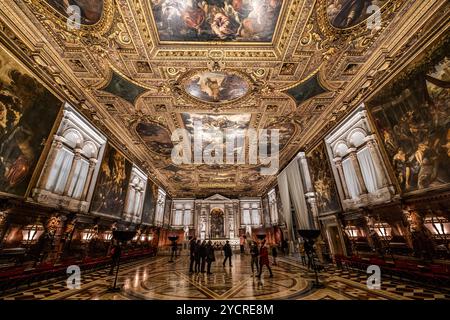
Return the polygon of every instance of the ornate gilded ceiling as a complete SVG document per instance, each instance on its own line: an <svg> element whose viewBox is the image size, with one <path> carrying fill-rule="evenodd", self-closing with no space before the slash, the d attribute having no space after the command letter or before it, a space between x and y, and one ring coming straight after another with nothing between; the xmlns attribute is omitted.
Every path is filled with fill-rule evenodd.
<svg viewBox="0 0 450 320"><path fill-rule="evenodd" d="M55 90L59 92L108 135L134 161L149 173L151 178L158 181L174 196L200 196L217 193L233 196L260 195L275 182L277 176L260 176L259 165L175 165L170 158L172 147L171 134L178 128L191 130L195 119L201 120L205 126L218 129L272 128L281 130L280 166L284 166L302 148L309 148L332 125L358 104L375 82L376 73L388 70L395 59L389 54L406 55L409 48L397 53L414 35L413 30L432 28L448 15L448 5L445 0L427 1L395 0L104 0L0 0L2 7L0 11L2 37L20 46L37 68L55 83ZM70 5L77 5L81 10L81 28L66 24L72 16L67 10ZM381 8L380 25L376 16L370 14L373 4Z"/></svg>

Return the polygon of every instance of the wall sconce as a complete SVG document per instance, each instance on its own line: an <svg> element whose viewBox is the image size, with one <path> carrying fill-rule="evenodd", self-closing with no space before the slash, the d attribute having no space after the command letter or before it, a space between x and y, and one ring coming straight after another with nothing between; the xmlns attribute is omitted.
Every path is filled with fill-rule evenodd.
<svg viewBox="0 0 450 320"><path fill-rule="evenodd" d="M82 240L83 242L87 242L91 241L96 233L96 230L94 229L84 229L81 234L82 236Z"/></svg>
<svg viewBox="0 0 450 320"><path fill-rule="evenodd" d="M140 241L143 242L145 242L147 238L147 235L143 234L140 236Z"/></svg>
<svg viewBox="0 0 450 320"><path fill-rule="evenodd" d="M355 226L347 226L345 229L345 231L350 239L354 239L358 238L358 228Z"/></svg>
<svg viewBox="0 0 450 320"><path fill-rule="evenodd" d="M148 240L150 243L153 239L153 235L151 232L148 236Z"/></svg>
<svg viewBox="0 0 450 320"><path fill-rule="evenodd" d="M113 236L112 231L105 231L103 234L104 240L109 242L110 241L111 241Z"/></svg>
<svg viewBox="0 0 450 320"><path fill-rule="evenodd" d="M384 239L386 239L390 240L392 237L392 230L391 226L387 223L375 223L374 226L374 228L377 234Z"/></svg>
<svg viewBox="0 0 450 320"><path fill-rule="evenodd" d="M23 228L22 232L23 238L22 242L25 244L32 244L38 241L38 240L43 233L44 232L44 228L42 224L35 224L33 225L27 225L27 226Z"/></svg>
<svg viewBox="0 0 450 320"><path fill-rule="evenodd" d="M424 224L433 234L434 235L441 236L445 236L450 235L450 222L447 218L443 217L439 217L431 216L433 217L429 217L425 218Z"/></svg>

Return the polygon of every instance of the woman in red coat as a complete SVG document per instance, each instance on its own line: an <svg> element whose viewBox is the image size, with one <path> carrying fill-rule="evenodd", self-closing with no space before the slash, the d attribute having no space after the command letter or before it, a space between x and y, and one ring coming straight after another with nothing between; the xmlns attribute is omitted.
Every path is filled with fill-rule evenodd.
<svg viewBox="0 0 450 320"><path fill-rule="evenodd" d="M260 254L260 265L258 278L260 278L262 273L263 267L263 266L267 266L268 269L270 273L270 277L273 277L273 275L272 271L270 267L269 256L269 252L265 242L265 240L264 240L261 245Z"/></svg>

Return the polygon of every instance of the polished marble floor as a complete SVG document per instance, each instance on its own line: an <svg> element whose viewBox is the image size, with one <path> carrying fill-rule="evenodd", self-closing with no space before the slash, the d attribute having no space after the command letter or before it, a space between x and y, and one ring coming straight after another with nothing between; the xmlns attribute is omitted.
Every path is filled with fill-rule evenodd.
<svg viewBox="0 0 450 320"><path fill-rule="evenodd" d="M147 259L122 265L117 282L123 286L121 292L113 293L108 290L114 278L108 275L108 269L82 274L81 289L68 289L65 280L38 285L5 294L0 299L11 300L37 299L54 300L60 299L75 300L94 300L163 299L175 300L180 299L250 300L261 299L350 300L354 299L367 300L408 300L413 299L450 300L450 290L445 288L435 289L403 281L391 279L382 279L381 290L369 290L366 285L367 275L353 271L338 269L330 265L320 275L320 281L324 286L318 289L313 286L314 274L310 272L294 257L280 257L276 266L272 266L274 277L270 279L267 269L260 280L252 275L249 255L233 255L233 267L222 267L220 253L212 269L213 275L201 274L189 274L188 269L189 260L187 256L178 257L175 262L169 262L169 257L164 256Z"/></svg>

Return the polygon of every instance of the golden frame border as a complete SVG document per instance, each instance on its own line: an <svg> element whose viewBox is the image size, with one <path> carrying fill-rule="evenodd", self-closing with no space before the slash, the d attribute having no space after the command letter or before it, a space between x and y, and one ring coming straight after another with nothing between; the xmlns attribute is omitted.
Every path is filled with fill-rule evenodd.
<svg viewBox="0 0 450 320"><path fill-rule="evenodd" d="M81 24L79 30L71 30L67 29L67 26L63 19L67 19L67 17L60 13L45 0L25 0L24 2L28 5L36 5L40 10L45 17L49 19L61 28L70 33L76 34L81 37L89 35L93 32L103 34L108 30L112 23L114 15L115 9L114 4L114 0L104 0L102 16L98 22L92 25Z"/></svg>

